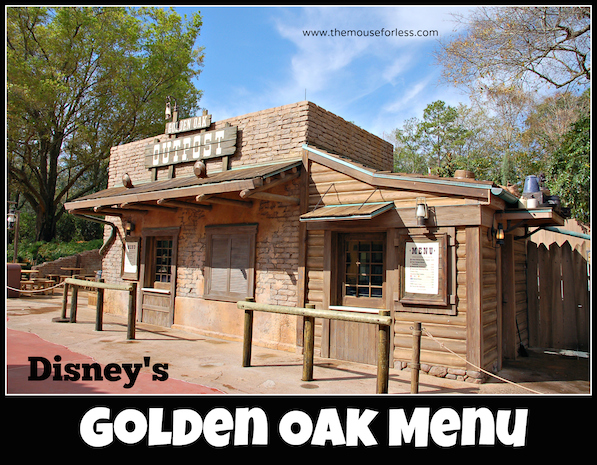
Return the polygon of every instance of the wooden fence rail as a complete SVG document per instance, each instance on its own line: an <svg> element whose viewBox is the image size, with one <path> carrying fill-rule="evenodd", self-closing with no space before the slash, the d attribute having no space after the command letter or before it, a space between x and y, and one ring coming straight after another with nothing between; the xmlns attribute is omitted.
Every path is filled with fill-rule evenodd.
<svg viewBox="0 0 597 465"><path fill-rule="evenodd" d="M379 330L377 361L377 394L388 393L389 369L389 330L391 323L389 311L381 311L378 315L372 314L326 310L316 310L313 305L305 308L260 304L250 300L237 302L238 309L245 310L243 345L243 367L250 367L253 318L253 312L258 311L294 315L306 317L303 331L304 339L303 368L303 381L313 381L313 372L314 318L324 318L372 324L378 324Z"/></svg>
<svg viewBox="0 0 597 465"><path fill-rule="evenodd" d="M566 240L561 246L553 242L548 249L544 244L539 245L528 241L527 250L527 281L529 328L529 345L533 347L585 351L589 350L590 324L590 267L586 259L587 253L577 246L574 250Z"/></svg>
<svg viewBox="0 0 597 465"><path fill-rule="evenodd" d="M103 323L103 291L107 289L125 291L129 292L127 334L127 339L131 340L135 340L136 324L136 305L137 283L133 282L126 284L118 284L106 283L102 281L90 281L73 278L66 278L64 281L64 289L62 303L62 311L61 316L52 320L56 322L65 322L76 323L78 292L80 287L97 289L98 296L96 306L96 324L95 329L101 332ZM70 287L72 287L70 314L67 319L66 313L68 297L68 292Z"/></svg>

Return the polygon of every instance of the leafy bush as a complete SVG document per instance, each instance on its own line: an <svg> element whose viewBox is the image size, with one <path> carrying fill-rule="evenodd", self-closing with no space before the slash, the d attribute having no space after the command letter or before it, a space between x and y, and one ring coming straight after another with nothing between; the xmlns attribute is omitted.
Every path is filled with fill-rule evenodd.
<svg viewBox="0 0 597 465"><path fill-rule="evenodd" d="M19 243L17 262L22 263L26 263L30 265L36 265L55 260L62 257L74 255L89 250L99 249L103 243L103 239L96 239L89 241L53 242L44 242L40 241L31 243ZM7 247L7 262L12 262L14 249L12 241Z"/></svg>

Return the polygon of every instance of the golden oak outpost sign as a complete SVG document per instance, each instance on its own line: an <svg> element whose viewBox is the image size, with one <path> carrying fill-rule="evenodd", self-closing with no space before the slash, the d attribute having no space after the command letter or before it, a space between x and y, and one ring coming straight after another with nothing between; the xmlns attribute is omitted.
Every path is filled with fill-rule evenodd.
<svg viewBox="0 0 597 465"><path fill-rule="evenodd" d="M236 148L237 126L230 126L221 129L197 133L192 135L173 138L150 144L145 151L145 168L151 168L195 161L203 159L221 157L234 154ZM167 135L178 134L203 129L209 127L211 123L211 115L203 115L167 123L165 132Z"/></svg>

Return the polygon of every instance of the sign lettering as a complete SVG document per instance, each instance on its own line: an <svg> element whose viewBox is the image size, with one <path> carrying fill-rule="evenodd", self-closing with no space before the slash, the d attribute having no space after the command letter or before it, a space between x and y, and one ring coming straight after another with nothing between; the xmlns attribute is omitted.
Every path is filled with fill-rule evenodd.
<svg viewBox="0 0 597 465"><path fill-rule="evenodd" d="M439 290L438 280L439 270L439 243L420 243L410 242L406 244L405 269L405 291L410 293L423 294L438 294Z"/></svg>
<svg viewBox="0 0 597 465"><path fill-rule="evenodd" d="M211 122L211 115L202 115L181 120L173 122L166 123L165 134L172 134L191 131L206 128L210 126Z"/></svg>
<svg viewBox="0 0 597 465"><path fill-rule="evenodd" d="M169 139L159 143L151 144L147 147L145 155L145 164L146 168L152 168L169 165L188 162L192 162L202 159L221 157L234 154L236 149L237 127L235 126L191 135L184 137L173 139Z"/></svg>

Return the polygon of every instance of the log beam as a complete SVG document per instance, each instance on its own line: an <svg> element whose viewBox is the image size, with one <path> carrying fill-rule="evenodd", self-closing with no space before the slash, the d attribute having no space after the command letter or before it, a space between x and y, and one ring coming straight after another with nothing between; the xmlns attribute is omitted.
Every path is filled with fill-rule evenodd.
<svg viewBox="0 0 597 465"><path fill-rule="evenodd" d="M201 194L196 197L196 202L205 202L209 203L222 204L236 206L247 208L251 208L253 205L253 201L247 201L214 196L207 194Z"/></svg>
<svg viewBox="0 0 597 465"><path fill-rule="evenodd" d="M146 204L137 204L126 202L119 205L120 209L133 210L143 210L147 209L147 210L170 211L175 211L179 208L162 205Z"/></svg>
<svg viewBox="0 0 597 465"><path fill-rule="evenodd" d="M213 205L203 205L195 203L181 201L177 200L167 199L159 199L157 202L158 205L171 205L183 208L202 210L211 210Z"/></svg>

